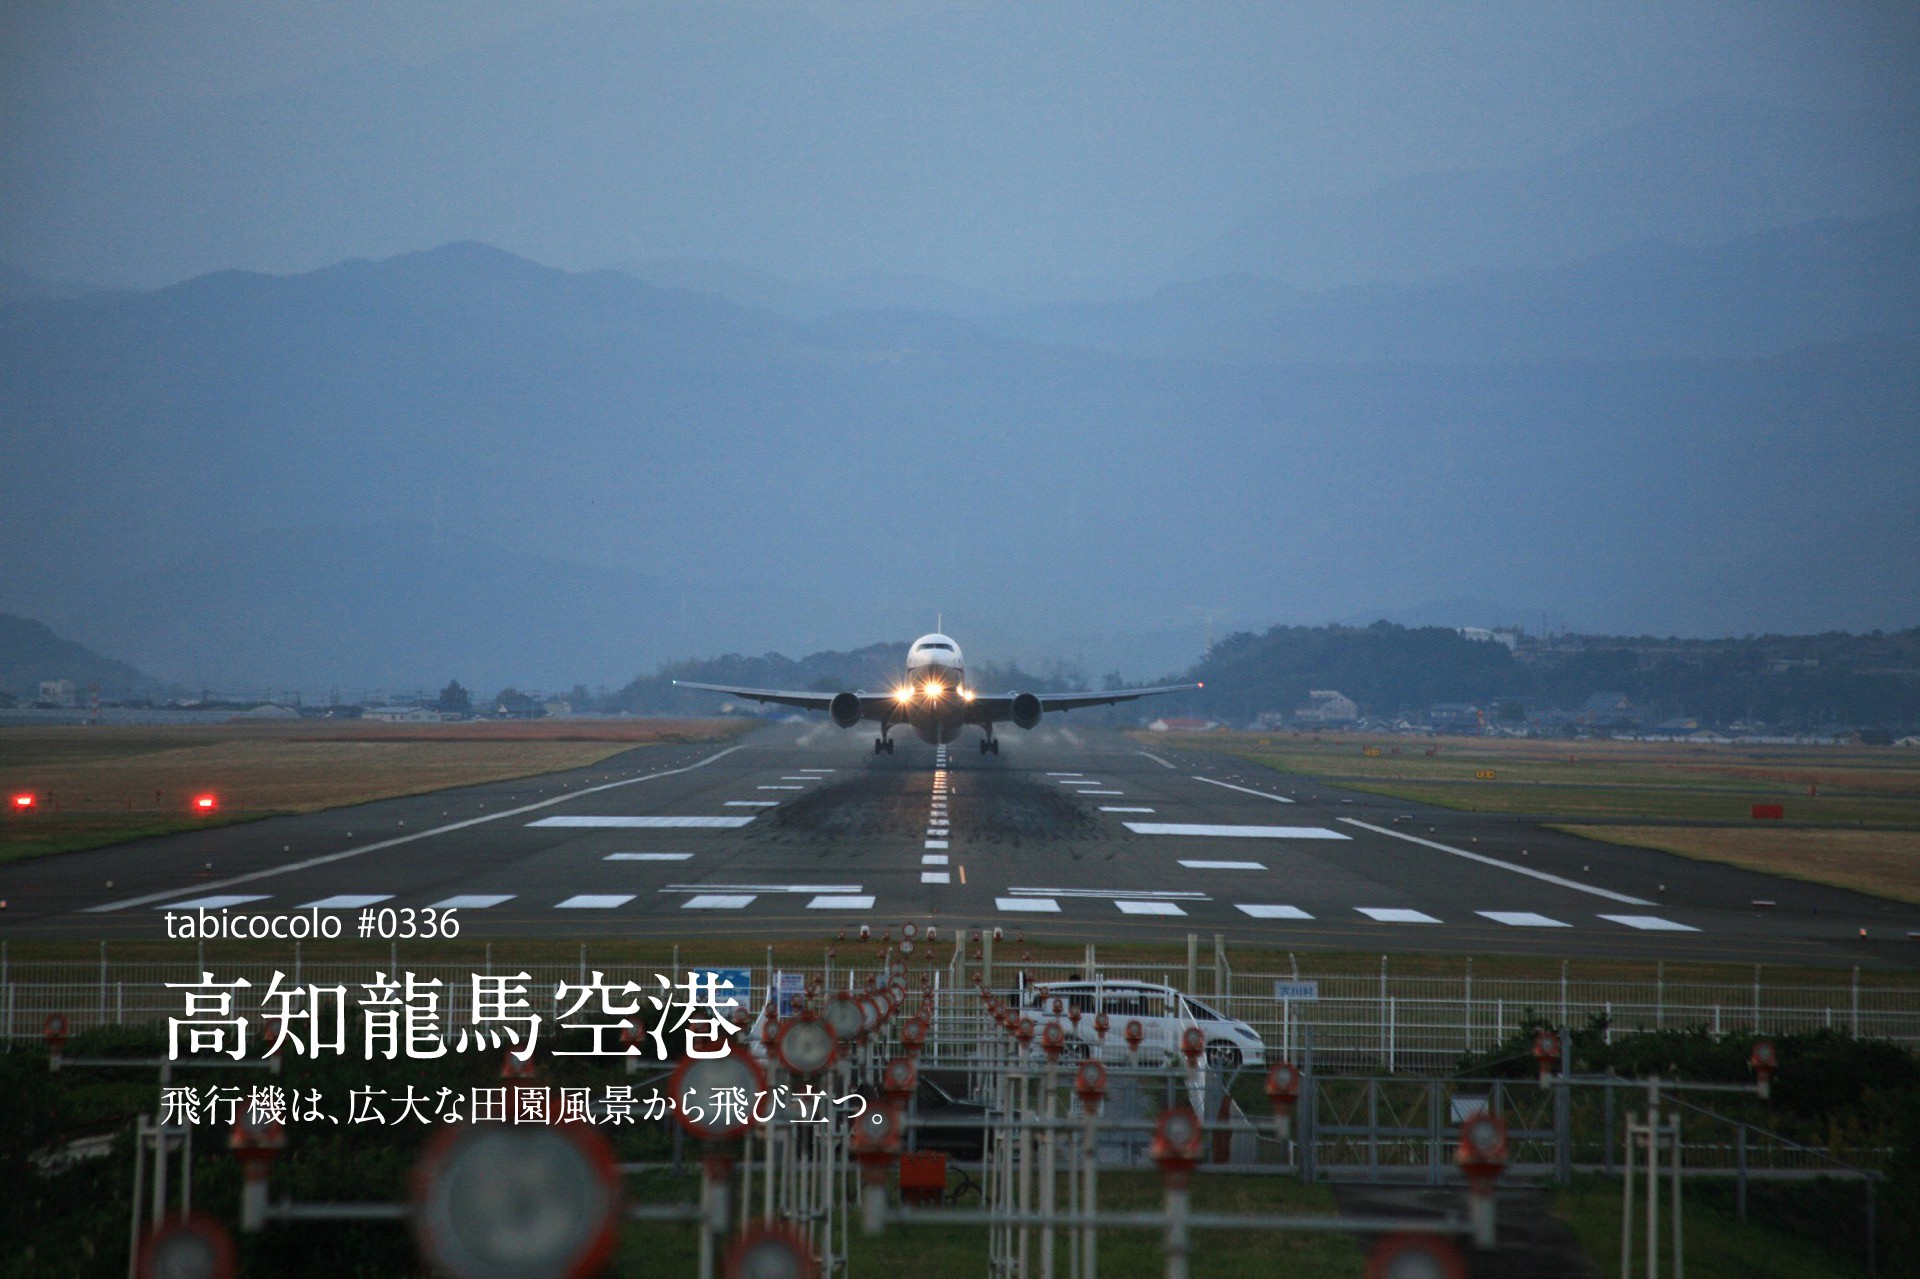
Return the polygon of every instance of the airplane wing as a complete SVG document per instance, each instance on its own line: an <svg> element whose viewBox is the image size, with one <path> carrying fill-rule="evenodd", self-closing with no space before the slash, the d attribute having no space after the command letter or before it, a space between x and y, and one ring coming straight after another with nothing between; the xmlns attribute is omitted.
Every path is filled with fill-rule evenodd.
<svg viewBox="0 0 1920 1279"><path fill-rule="evenodd" d="M831 711L836 698L847 694L760 689L673 680L675 686L727 694L747 700L792 706L809 710ZM883 719L898 708L898 702L889 694L852 693L859 701L862 719Z"/></svg>
<svg viewBox="0 0 1920 1279"><path fill-rule="evenodd" d="M1195 690L1205 687L1200 683L1123 689L1071 694L1048 693L1031 694L1037 698L1041 712L1063 711L1094 706L1115 704L1149 696ZM1018 694L977 695L971 704L969 718L973 722L998 722L1014 720L1013 703Z"/></svg>

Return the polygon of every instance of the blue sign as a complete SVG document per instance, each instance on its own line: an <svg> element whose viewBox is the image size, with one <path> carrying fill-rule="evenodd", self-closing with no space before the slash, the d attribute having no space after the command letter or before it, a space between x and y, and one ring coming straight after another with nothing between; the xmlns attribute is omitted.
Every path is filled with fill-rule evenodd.
<svg viewBox="0 0 1920 1279"><path fill-rule="evenodd" d="M1274 998L1278 1001L1317 1001L1319 997L1317 981L1275 981L1274 986Z"/></svg>
<svg viewBox="0 0 1920 1279"><path fill-rule="evenodd" d="M695 968L688 970L697 983L695 989L705 991L707 978L710 974L713 980L714 1000L713 1008L718 1011L747 1009L751 1003L751 971L746 968Z"/></svg>

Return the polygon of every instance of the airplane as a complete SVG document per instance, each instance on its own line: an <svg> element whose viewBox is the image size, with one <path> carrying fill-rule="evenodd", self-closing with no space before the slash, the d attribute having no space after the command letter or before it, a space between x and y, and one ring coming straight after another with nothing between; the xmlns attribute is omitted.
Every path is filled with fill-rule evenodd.
<svg viewBox="0 0 1920 1279"><path fill-rule="evenodd" d="M1010 722L1024 730L1034 729L1045 712L1119 703L1143 697L1202 688L1202 683L1065 694L1022 692L986 695L966 685L962 652L951 638L937 631L917 638L908 649L906 679L889 692L846 691L835 693L754 689L675 680L676 685L810 710L826 710L835 724L849 730L864 720L877 722L881 729L873 747L876 754L894 752L890 731L903 723L930 745L957 741L966 725L981 727L980 754L999 754L999 740L993 731L996 723Z"/></svg>

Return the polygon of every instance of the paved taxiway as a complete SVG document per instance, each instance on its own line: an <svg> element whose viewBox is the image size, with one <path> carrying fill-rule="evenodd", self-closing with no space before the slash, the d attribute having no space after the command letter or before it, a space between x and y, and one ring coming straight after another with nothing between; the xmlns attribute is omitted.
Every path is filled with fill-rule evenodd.
<svg viewBox="0 0 1920 1279"><path fill-rule="evenodd" d="M1115 942L1224 933L1233 944L1278 947L1907 966L1920 959L1920 908L1653 852L1592 843L1516 819L1450 812L1331 788L1196 750L1161 750L1121 735L1052 721L1033 733L1007 732L1001 756L979 756L971 737L944 752L904 738L894 756L872 756L869 733L794 721L768 726L725 748L710 744L643 748L578 771L240 825L0 867L0 935L87 938L160 937L162 912L201 906L251 912L433 906L458 908L465 936L822 938L859 923L891 928L904 920L1018 928L1037 938Z"/></svg>

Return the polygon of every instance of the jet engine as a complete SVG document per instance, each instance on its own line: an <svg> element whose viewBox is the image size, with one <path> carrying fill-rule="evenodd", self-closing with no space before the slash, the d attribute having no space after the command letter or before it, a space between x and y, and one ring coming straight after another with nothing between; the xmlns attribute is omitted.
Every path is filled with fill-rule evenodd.
<svg viewBox="0 0 1920 1279"><path fill-rule="evenodd" d="M1012 721L1023 730L1030 730L1039 723L1042 715L1042 705L1040 699L1032 693L1018 693L1011 700L1010 712Z"/></svg>
<svg viewBox="0 0 1920 1279"><path fill-rule="evenodd" d="M851 729L861 721L861 700L855 693L843 691L833 697L829 705L829 714L834 723L844 729Z"/></svg>

